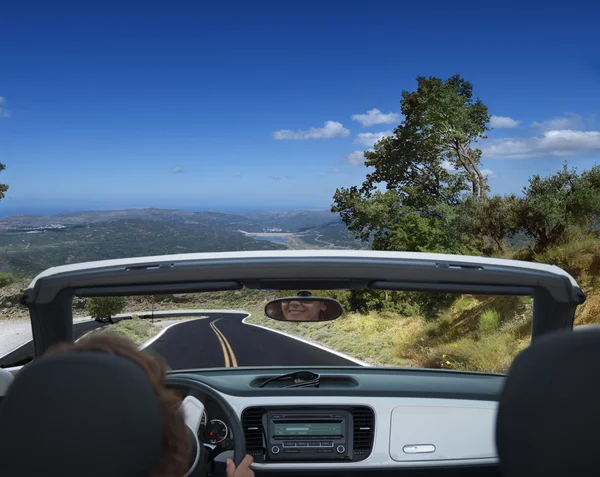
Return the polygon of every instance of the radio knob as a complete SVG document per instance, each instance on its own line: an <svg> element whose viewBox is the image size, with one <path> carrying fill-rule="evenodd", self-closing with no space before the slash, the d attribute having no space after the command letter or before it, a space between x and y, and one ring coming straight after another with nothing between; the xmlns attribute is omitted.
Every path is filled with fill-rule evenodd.
<svg viewBox="0 0 600 477"><path fill-rule="evenodd" d="M276 455L280 453L280 448L277 446L273 446L271 449L272 454Z"/></svg>
<svg viewBox="0 0 600 477"><path fill-rule="evenodd" d="M343 445L338 445L336 449L336 450L338 454L342 454L345 453L346 449Z"/></svg>

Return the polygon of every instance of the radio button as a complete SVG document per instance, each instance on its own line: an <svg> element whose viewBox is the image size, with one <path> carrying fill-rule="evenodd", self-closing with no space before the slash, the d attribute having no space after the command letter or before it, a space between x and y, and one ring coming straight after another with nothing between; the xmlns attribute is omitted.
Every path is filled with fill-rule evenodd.
<svg viewBox="0 0 600 477"><path fill-rule="evenodd" d="M333 442L329 441L330 442L322 442L320 443L321 447L332 447L334 446Z"/></svg>
<svg viewBox="0 0 600 477"><path fill-rule="evenodd" d="M284 448L292 447L296 447L296 443L294 442L284 442L283 445Z"/></svg>
<svg viewBox="0 0 600 477"><path fill-rule="evenodd" d="M296 442L296 447L307 447L308 445L308 443L306 442Z"/></svg>
<svg viewBox="0 0 600 477"><path fill-rule="evenodd" d="M331 453L334 451L331 449L319 449L318 448L317 453Z"/></svg>
<svg viewBox="0 0 600 477"><path fill-rule="evenodd" d="M342 454L345 453L346 449L343 445L338 445L336 449L336 450L338 454Z"/></svg>
<svg viewBox="0 0 600 477"><path fill-rule="evenodd" d="M280 453L280 448L277 446L273 446L271 449L272 454L276 455Z"/></svg>

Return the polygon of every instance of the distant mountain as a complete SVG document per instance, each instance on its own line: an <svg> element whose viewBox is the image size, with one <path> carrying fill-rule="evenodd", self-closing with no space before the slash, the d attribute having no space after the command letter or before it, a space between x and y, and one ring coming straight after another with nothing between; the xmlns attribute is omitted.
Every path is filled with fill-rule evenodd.
<svg viewBox="0 0 600 477"><path fill-rule="evenodd" d="M230 228L255 226L256 222L249 218L241 215L212 212L193 212L180 210L160 209L123 209L125 210L70 212L49 216L41 216L23 215L11 216L0 219L0 230L25 230L45 228L54 228L58 226L77 226L124 220L156 221L181 224L191 224L211 226L216 225Z"/></svg>
<svg viewBox="0 0 600 477"><path fill-rule="evenodd" d="M355 240L338 217L328 211L260 212L243 215L214 212L196 212L162 209L129 209L125 210L72 212L48 216L10 216L0 220L0 269L22 276L30 277L51 266L87 261L150 255L218 251L273 250L292 248L364 248L365 244ZM292 239L286 242L279 238L270 239L269 233L293 233ZM267 234L256 238L246 233L260 233Z"/></svg>

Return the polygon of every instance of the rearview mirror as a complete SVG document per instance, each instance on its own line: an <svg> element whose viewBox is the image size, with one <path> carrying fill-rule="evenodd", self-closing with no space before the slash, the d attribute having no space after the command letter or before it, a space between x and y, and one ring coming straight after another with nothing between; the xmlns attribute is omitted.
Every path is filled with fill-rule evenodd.
<svg viewBox="0 0 600 477"><path fill-rule="evenodd" d="M323 321L330 321L336 319L342 315L343 311L342 305L335 299L309 296L296 296L271 300L265 307L265 315L272 319L280 321L308 322Z"/></svg>

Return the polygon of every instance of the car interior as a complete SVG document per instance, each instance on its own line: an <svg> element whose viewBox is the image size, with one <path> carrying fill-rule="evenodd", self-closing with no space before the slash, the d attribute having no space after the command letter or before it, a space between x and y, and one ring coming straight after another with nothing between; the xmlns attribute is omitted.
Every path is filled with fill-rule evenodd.
<svg viewBox="0 0 600 477"><path fill-rule="evenodd" d="M256 289L271 288L277 280L279 289L301 288L346 289L356 285L382 289L414 288L531 294L535 299L531 344L516 357L507 375L417 368L323 366L314 368L258 367L172 370L166 385L201 403L211 421L189 426L197 449L186 476L225 475L225 459L230 457L238 464L247 453L253 456L255 475L292 476L416 475L423 476L504 476L595 475L594 457L599 438L595 436L600 385L594 377L600 369L600 330L594 328L573 332L574 309L585 298L572 279L558 268L541 265L518 265L488 258L476 265L432 254L368 253L343 258L331 252L321 255L275 254L268 256L247 255L186 258L184 274L170 258L156 259L143 265L128 263L105 263L75 270L62 267L37 279L22 299L30 309L37 359L22 368L0 404L0 474L15 477L35 475L145 477L155 465L161 440L161 426L152 389L143 383L141 371L118 357L91 355L44 357L42 352L54 342L69 339L70 302L73 296L94 296L137 291L145 293L158 287L174 290L225 289L233 284ZM216 446L210 439L223 423L223 445ZM194 275L196 281L184 283L181 276ZM304 385L290 387L290 381Z"/></svg>

